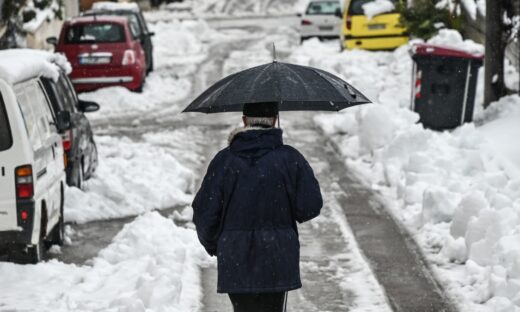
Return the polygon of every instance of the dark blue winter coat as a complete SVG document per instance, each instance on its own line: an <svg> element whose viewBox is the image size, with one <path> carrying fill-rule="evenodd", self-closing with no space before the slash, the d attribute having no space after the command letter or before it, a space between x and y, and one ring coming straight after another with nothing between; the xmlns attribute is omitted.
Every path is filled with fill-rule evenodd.
<svg viewBox="0 0 520 312"><path fill-rule="evenodd" d="M296 222L305 222L319 215L322 204L322 200L319 185L309 164L297 150L283 143L281 129L252 129L236 134L228 147L219 152L211 162L200 189L193 202L194 219L199 239L209 254L218 256L218 293L258 293L287 291L301 287L299 267L299 244Z"/></svg>

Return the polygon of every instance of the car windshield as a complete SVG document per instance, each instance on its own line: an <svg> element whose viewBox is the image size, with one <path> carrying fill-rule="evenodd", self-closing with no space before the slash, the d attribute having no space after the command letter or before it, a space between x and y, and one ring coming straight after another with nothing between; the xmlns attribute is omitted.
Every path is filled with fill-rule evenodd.
<svg viewBox="0 0 520 312"><path fill-rule="evenodd" d="M6 150L7 149L11 147L12 143L12 138L6 111L3 100L1 94L0 96L0 151Z"/></svg>
<svg viewBox="0 0 520 312"><path fill-rule="evenodd" d="M318 2L311 2L308 7L306 13L306 15L334 15L336 11L340 8L339 2L337 1L322 1Z"/></svg>
<svg viewBox="0 0 520 312"><path fill-rule="evenodd" d="M124 42L125 40L124 30L122 26L118 24L114 23L93 23L89 24L78 24L67 27L65 42L68 43L107 43Z"/></svg>
<svg viewBox="0 0 520 312"><path fill-rule="evenodd" d="M364 5L373 2L375 2L375 0L351 0L348 11L349 15L365 15L365 12L363 8ZM397 4L398 0L388 0L395 4ZM391 12L386 12L389 13Z"/></svg>

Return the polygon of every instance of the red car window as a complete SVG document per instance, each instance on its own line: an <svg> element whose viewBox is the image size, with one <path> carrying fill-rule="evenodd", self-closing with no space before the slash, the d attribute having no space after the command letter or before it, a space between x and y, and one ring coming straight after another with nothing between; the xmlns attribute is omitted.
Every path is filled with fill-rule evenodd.
<svg viewBox="0 0 520 312"><path fill-rule="evenodd" d="M65 39L65 43L71 44L72 43L78 44L79 43L108 43L123 42L126 40L123 26L115 23L101 23L85 23L72 25L67 28Z"/></svg>

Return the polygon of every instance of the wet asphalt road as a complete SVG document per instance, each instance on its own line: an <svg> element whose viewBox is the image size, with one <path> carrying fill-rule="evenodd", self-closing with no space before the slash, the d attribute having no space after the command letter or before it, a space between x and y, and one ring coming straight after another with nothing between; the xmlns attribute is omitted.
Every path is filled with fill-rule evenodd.
<svg viewBox="0 0 520 312"><path fill-rule="evenodd" d="M319 221L300 225L302 276L304 288L290 293L289 298L289 311L352 311L356 294L343 285L350 275L359 269L352 253L359 246L388 297L388 303L393 311L454 311L423 262L418 248L413 241L394 221L385 210L374 192L361 184L348 171L333 145L311 122L312 114L293 114L287 117L285 135L286 142L296 147L306 156L314 169L324 193L325 204ZM225 146L229 131L236 123L237 115L179 115L165 107L144 115L104 120L94 125L97 133L126 136L138 141L142 135L151 132L180 129L189 126L198 127L202 135L192 143L198 146L200 154L205 160L202 166L196 168L202 178L207 163L217 151ZM63 247L61 254L48 256L69 263L86 264L102 249L107 246L123 226L135 218L129 218L95 222L79 225L72 224L72 244ZM190 99L202 91L207 85L216 81L222 76L222 64L232 51L242 49L254 43L254 40L238 40L234 42L214 43L211 47L210 58L201 64L193 76L194 87ZM203 311L232 311L226 295L216 295L216 267L203 268L204 306ZM357 242L343 232L338 220L338 212L346 216ZM174 207L162 212L167 216L180 207ZM131 121L138 117L140 121L139 126L132 126ZM383 306L373 311L385 311ZM282 114L282 127L286 124ZM224 23L223 27L232 27Z"/></svg>

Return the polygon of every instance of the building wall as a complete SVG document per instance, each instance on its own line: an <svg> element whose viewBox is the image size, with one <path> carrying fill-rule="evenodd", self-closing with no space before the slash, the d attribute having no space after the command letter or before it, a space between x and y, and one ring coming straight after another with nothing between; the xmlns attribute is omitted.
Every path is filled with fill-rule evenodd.
<svg viewBox="0 0 520 312"><path fill-rule="evenodd" d="M43 22L41 26L33 33L27 33L26 40L26 44L28 48L49 50L53 50L53 46L46 43L46 39L53 36L58 37L63 23L64 22L58 19L53 19L55 20L47 21Z"/></svg>

